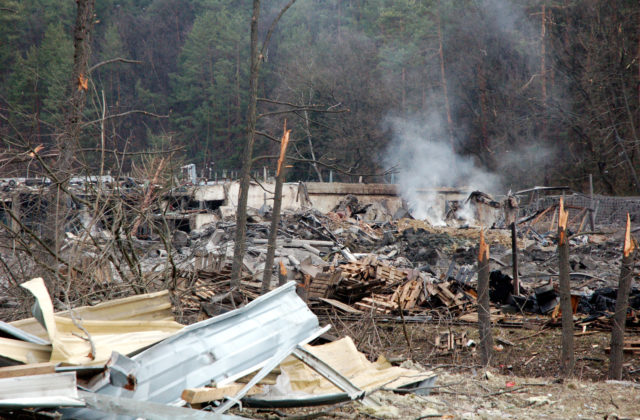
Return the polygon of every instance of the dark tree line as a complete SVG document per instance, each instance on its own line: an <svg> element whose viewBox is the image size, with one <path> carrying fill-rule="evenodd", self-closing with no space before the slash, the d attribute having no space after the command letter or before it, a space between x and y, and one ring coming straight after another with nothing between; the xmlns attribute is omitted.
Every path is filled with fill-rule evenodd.
<svg viewBox="0 0 640 420"><path fill-rule="evenodd" d="M436 113L447 128L444 136L456 153L472 157L480 165L505 175L512 186L563 182L584 190L589 173L593 173L597 191L619 194L639 193L640 7L637 1L570 0L542 1L510 0L298 0L282 19L263 58L258 96L301 106L341 107L351 112L336 114L299 110L287 118L292 132L292 157L318 160L320 165L296 163L287 176L291 179L328 179L326 165L336 165L363 174L380 172L394 133L384 121L392 115L423 122ZM183 158L201 167L213 161L216 169L239 169L246 130L249 83L249 25L253 6L248 0L96 0L90 66L118 58L134 62L114 61L90 71L80 144L89 165L97 169L100 125L103 92L108 116L105 126L107 149L135 151L184 147ZM45 0L0 0L0 130L2 153L21 153L40 144L53 153L57 152L56 134L64 124L64 103L69 98L68 83L73 64L74 2ZM277 114L258 119L258 131L277 133L283 118ZM271 22L287 1L263 3L262 22ZM254 155L277 154L277 143L258 141ZM276 112L279 106L261 102L257 114ZM4 172L25 170L19 165L5 165ZM262 38L268 29L264 23L258 28ZM381 181L380 177L364 178L369 181Z"/></svg>

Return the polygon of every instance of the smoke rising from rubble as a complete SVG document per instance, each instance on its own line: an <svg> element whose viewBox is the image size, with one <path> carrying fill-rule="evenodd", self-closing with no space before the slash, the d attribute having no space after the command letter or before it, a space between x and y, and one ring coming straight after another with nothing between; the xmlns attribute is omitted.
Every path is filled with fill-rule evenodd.
<svg viewBox="0 0 640 420"><path fill-rule="evenodd" d="M453 152L449 141L445 122L437 114L433 113L421 122L398 117L388 118L386 122L392 133L392 140L387 150L386 164L397 168L396 180L403 198L405 199L413 216L420 219L425 219L435 225L444 225L444 203L438 201L438 195L433 189L441 187L468 187L492 193L501 191L501 182L500 177L477 166L472 158L458 155ZM473 218L472 212L467 207L458 212L458 216L468 220Z"/></svg>
<svg viewBox="0 0 640 420"><path fill-rule="evenodd" d="M391 140L386 152L386 167L397 167L396 182L414 217L427 220L433 224L444 224L444 203L438 200L438 194L423 191L439 187L465 187L493 194L505 194L509 188L515 190L526 185L534 185L541 180L543 169L549 165L553 157L553 147L530 132L520 129L516 118L523 118L522 114L496 115L507 131L490 132L488 141L491 146L491 154L484 163L492 165L491 171L481 166L469 153L475 146L467 140L477 140L479 133L470 133L474 119L465 117L475 110L466 102L460 102L460 97L469 94L464 89L475 86L474 81L469 82L469 74L474 74L473 66L478 64L453 48L461 46L461 39L481 38L488 48L495 40L505 54L529 63L531 76L539 69L539 28L534 25L526 10L528 3L499 0L479 0L474 3L476 9L460 15L456 32L443 31L445 35L444 43L448 88L452 115L457 116L455 131L456 150L464 156L455 153L450 143L447 122L444 116L444 98L438 88L431 92L429 100L421 100L430 108L423 117L401 115L395 110L389 110L390 117L383 124L391 133ZM521 89L524 82L505 79L504 95L520 95L529 94ZM470 223L474 220L474 209L467 205L455 214ZM522 38L531 40L530 45L519 42ZM481 130L477 125L473 130Z"/></svg>

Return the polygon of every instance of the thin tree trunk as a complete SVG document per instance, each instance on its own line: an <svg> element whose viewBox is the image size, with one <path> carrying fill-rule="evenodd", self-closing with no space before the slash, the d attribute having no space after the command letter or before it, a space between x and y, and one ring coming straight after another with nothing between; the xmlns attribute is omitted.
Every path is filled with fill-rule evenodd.
<svg viewBox="0 0 640 420"><path fill-rule="evenodd" d="M446 76L444 60L443 45L443 37L441 25L441 19L440 12L437 7L437 26L439 46L439 54L441 74L441 81L443 92L447 122L448 132L452 150L455 152L455 144L454 135L453 124L450 106L448 97L448 93Z"/></svg>
<svg viewBox="0 0 640 420"><path fill-rule="evenodd" d="M541 34L540 55L541 63L540 61L541 83L541 98L543 106L546 110L547 94L546 69L546 33L547 19L546 6L544 3L542 6L541 19ZM543 122L544 125L544 119Z"/></svg>
<svg viewBox="0 0 640 420"><path fill-rule="evenodd" d="M260 0L253 0L253 13L250 26L251 27L250 46L251 56L249 100L247 116L247 138L243 153L243 166L242 164L236 220L236 229L233 260L231 276L232 285L239 285L246 246L245 242L246 234L246 227L248 192L250 181L250 172L252 164L253 152L253 148L255 140L256 115L258 84L259 71L260 67L258 47L258 24L260 12Z"/></svg>
<svg viewBox="0 0 640 420"><path fill-rule="evenodd" d="M520 287L518 269L518 260L517 237L517 213L515 220L511 223L512 255L512 269L513 283L514 295L520 295Z"/></svg>
<svg viewBox="0 0 640 420"><path fill-rule="evenodd" d="M61 192L65 189L73 166L73 159L77 149L81 126L81 121L86 99L86 92L88 88L88 64L90 56L90 36L94 21L94 12L95 0L77 0L76 18L73 35L74 41L74 57L72 71L69 84L70 95L64 110L64 120L62 130L57 136L57 145L59 153L57 162L53 165L54 179L48 199L47 226L44 232L44 236L47 242L55 247L56 254L59 249L60 239L64 233L64 221L67 210L67 200L65 195L61 196Z"/></svg>
<svg viewBox="0 0 640 420"><path fill-rule="evenodd" d="M305 108L304 112L305 122L305 129L307 136L308 143L311 157L313 162L312 165L318 177L318 182L323 182L322 175L318 167L312 141L309 121L308 112Z"/></svg>
<svg viewBox="0 0 640 420"><path fill-rule="evenodd" d="M71 96L65 113L64 130L58 140L58 146L60 151L57 169L61 171L66 170L70 167L75 153L80 130L80 122L84 108L88 86L87 72L90 55L90 37L93 26L95 0L77 0L77 11L74 32L74 60L70 82Z"/></svg>
<svg viewBox="0 0 640 420"><path fill-rule="evenodd" d="M285 178L286 156L286 151L289 140L290 130L286 130L286 122L284 132L281 142L281 147L276 176L276 184L275 188L274 199L268 244L262 283L262 292L265 293L269 290L271 281L276 247L277 234L281 211L283 185Z"/></svg>
<svg viewBox="0 0 640 420"><path fill-rule="evenodd" d="M609 379L618 380L622 379L623 352L624 344L624 335L631 284L633 276L634 254L634 244L630 235L631 227L629 213L627 219L626 233L624 243L622 264L616 301L612 330L609 375Z"/></svg>
<svg viewBox="0 0 640 420"><path fill-rule="evenodd" d="M541 14L541 29L540 52L540 62L541 84L541 93L542 115L540 123L540 136L543 142L547 140L547 89L546 58L546 40L547 14L546 5L543 3ZM545 184L548 184L548 180L550 167L547 161L543 166Z"/></svg>
<svg viewBox="0 0 640 420"><path fill-rule="evenodd" d="M488 132L487 122L488 120L488 113L487 88L485 68L484 57L482 57L477 76L478 80L478 85L480 96L480 109L482 144L485 150L489 152L491 148Z"/></svg>
<svg viewBox="0 0 640 420"><path fill-rule="evenodd" d="M490 313L489 284L489 248L484 239L484 234L481 230L478 260L478 294L477 298L478 314L478 324L480 339L480 350L481 362L483 366L488 366L491 360L492 354L493 344Z"/></svg>
<svg viewBox="0 0 640 420"><path fill-rule="evenodd" d="M569 254L569 247L567 233L568 212L564 210L563 200L561 198L558 219L558 244L559 266L559 281L560 305L562 320L562 337L561 372L564 377L572 376L575 364L574 353L574 332L573 313L571 301Z"/></svg>
<svg viewBox="0 0 640 420"><path fill-rule="evenodd" d="M242 156L243 163L240 176L240 183L236 222L236 229L231 279L232 286L237 286L240 282L241 274L246 247L245 241L246 235L247 206L254 146L257 117L257 102L259 73L264 51L268 45L271 36L279 20L286 11L294 4L296 0L290 0L282 9L270 26L260 51L258 47L258 24L260 12L260 0L253 0L253 12L250 27L251 34L250 49L251 58L250 75L250 83L247 116L247 137Z"/></svg>
<svg viewBox="0 0 640 420"><path fill-rule="evenodd" d="M402 67L401 74L402 87L401 89L402 93L401 102L401 108L402 112L406 112L406 71L405 67Z"/></svg>

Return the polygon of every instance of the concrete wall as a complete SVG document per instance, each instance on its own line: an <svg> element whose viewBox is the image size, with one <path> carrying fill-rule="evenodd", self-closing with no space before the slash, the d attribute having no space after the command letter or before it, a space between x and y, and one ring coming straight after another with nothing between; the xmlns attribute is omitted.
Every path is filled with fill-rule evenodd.
<svg viewBox="0 0 640 420"><path fill-rule="evenodd" d="M304 183L311 203L310 207L325 213L330 211L348 194L355 195L360 203L365 204L373 203L386 213L392 215L403 205L397 186L388 184L322 183L314 182ZM191 193L196 201L224 200L224 206L232 208L237 207L239 192L239 182L228 182L194 187ZM273 195L270 191L275 191L275 183L251 183L248 199L248 207L259 208L266 204L272 207L273 201ZM470 191L468 189L438 188L438 189L419 191L432 202L435 196L438 203L444 207L445 200L465 200ZM301 200L299 196L299 183L284 183L282 210L298 210L309 204L305 200Z"/></svg>

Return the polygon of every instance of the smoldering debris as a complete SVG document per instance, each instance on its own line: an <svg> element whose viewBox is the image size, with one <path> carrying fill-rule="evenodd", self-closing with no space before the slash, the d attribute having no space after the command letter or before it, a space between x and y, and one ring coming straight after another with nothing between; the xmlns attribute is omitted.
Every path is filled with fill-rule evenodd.
<svg viewBox="0 0 640 420"><path fill-rule="evenodd" d="M450 226L435 226L427 221L406 217L394 220L395 208L375 202L361 202L357 193L337 201L327 213L310 208L285 209L279 227L274 267L265 267L269 226L268 213L253 212L247 227L247 249L239 282L233 285L230 278L235 226L235 216L209 208L200 214L215 214L211 222L173 231L168 242L152 237L132 240L130 244L140 261L139 266L148 291L169 289L172 303L159 309L171 311L180 323L190 325L219 317L232 317L259 305L265 298L264 289L276 291L281 281L289 281L290 297L303 313L309 308L319 319L337 318L346 322L366 317L388 323L434 322L477 323L477 272L478 240L482 231L491 249L490 280L491 319L496 326L523 328L533 325L549 327L559 326L555 222L557 218L555 201L543 208L540 201L520 202L512 222L517 224L520 288L517 294L510 275L512 268L511 229L506 229L506 220L493 223L494 228L455 223ZM589 208L571 203L568 207L571 254L571 287L576 300L576 324L581 328L609 330L615 305L619 260L620 234L610 226L598 225L598 231L585 231ZM144 379L136 363L142 363L144 351L139 358L117 357L109 367L114 382L93 383L93 390L118 388L119 377L126 379L123 384L135 388L135 379ZM127 272L114 270L92 277L91 284L77 280L78 293L100 297L96 292L127 284ZM463 334L449 332L438 337L434 349L441 354L475 350L475 342ZM211 393L199 379L189 385L190 392L200 395L222 395L226 392L254 394L245 384L216 384L228 391ZM91 241L70 233L64 243L96 259L99 254L101 241ZM640 291L636 288L631 293L627 324L631 331L640 330ZM106 350L92 328L78 329L74 347L98 345L102 359ZM502 213L504 207L498 200L476 193L477 202ZM24 342L19 347L24 355L38 347L39 354L46 358L47 344ZM3 317L8 321L19 304L7 296ZM262 356L270 363L286 355L284 349L275 349L276 353ZM70 391L68 397L80 405L90 397ZM149 348L169 348L173 335ZM85 309L79 308L73 314L82 325ZM78 368L78 380L86 381L87 371ZM269 284L262 284L264 270L271 272ZM119 396L114 403L124 406L126 402ZM321 330L313 329L299 334L316 334ZM60 300L54 299L54 303L62 309ZM457 202L467 200L465 193Z"/></svg>

